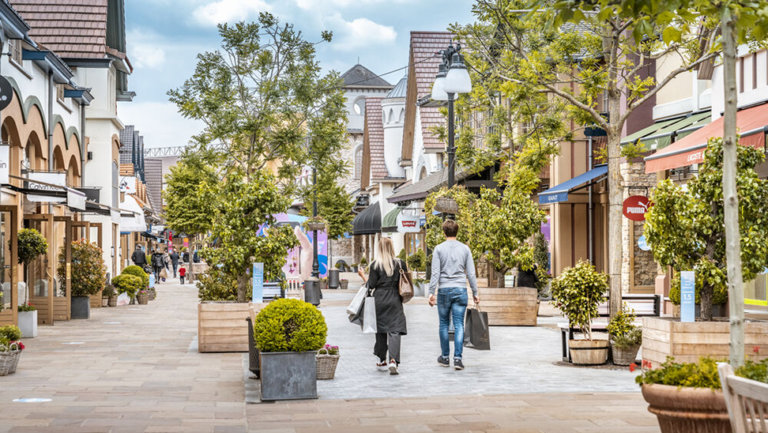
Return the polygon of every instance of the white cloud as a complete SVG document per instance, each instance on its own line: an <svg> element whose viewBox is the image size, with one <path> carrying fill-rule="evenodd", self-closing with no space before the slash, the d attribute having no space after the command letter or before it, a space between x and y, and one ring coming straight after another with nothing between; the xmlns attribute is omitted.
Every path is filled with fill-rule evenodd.
<svg viewBox="0 0 768 433"><path fill-rule="evenodd" d="M367 18L357 18L350 21L344 20L339 14L335 14L328 20L327 25L328 29L334 31L334 37L333 48L344 51L353 50L366 47L391 43L395 41L397 33L393 27L379 24Z"/></svg>
<svg viewBox="0 0 768 433"><path fill-rule="evenodd" d="M140 43L136 43L132 45L130 57L137 68L146 68L153 69L162 65L165 61L165 52L162 48L150 44Z"/></svg>
<svg viewBox="0 0 768 433"><path fill-rule="evenodd" d="M239 0L221 0L197 7L193 12L193 16L198 23L205 25L215 25L221 23L244 20L263 11L271 11L271 6L262 0L249 0L245 1Z"/></svg>
<svg viewBox="0 0 768 433"><path fill-rule="evenodd" d="M202 131L204 126L201 122L182 117L177 111L175 104L168 102L131 102L127 103L120 103L118 107L119 117L125 125L136 125L136 129L144 136L145 147L165 147L186 146L192 136Z"/></svg>

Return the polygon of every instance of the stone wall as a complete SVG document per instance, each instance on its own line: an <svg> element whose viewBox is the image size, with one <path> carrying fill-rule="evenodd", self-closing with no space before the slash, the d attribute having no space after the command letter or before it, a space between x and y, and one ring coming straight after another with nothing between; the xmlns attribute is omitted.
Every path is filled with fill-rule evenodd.
<svg viewBox="0 0 768 433"><path fill-rule="evenodd" d="M635 222L622 216L622 292L627 293L634 287L641 286L653 286L657 268L650 251L641 251L637 245L638 238L643 235L643 222ZM623 200L634 195L649 196L652 189L656 184L657 178L655 173L645 174L644 162L623 162L621 166L621 173L623 180ZM633 267L631 262L634 262L634 275L631 275ZM632 280L634 276L634 286Z"/></svg>

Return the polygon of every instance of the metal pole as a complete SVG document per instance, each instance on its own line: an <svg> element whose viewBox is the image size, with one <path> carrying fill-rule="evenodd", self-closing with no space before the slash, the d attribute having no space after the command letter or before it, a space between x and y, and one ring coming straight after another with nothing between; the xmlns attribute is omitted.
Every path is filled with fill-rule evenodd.
<svg viewBox="0 0 768 433"><path fill-rule="evenodd" d="M453 187L455 179L454 178L455 153L454 140L454 93L448 93L448 147L447 151L448 157L448 187L449 189Z"/></svg>
<svg viewBox="0 0 768 433"><path fill-rule="evenodd" d="M591 184L588 188L588 254L590 263L594 264L594 248L593 215L593 187ZM592 136L588 136L588 171L593 169L593 165L592 157L593 151L593 141Z"/></svg>
<svg viewBox="0 0 768 433"><path fill-rule="evenodd" d="M315 278L319 278L318 246L318 239L317 230L313 230L313 257L312 276ZM317 217L317 178L316 180L317 175L316 166L313 166L313 217Z"/></svg>

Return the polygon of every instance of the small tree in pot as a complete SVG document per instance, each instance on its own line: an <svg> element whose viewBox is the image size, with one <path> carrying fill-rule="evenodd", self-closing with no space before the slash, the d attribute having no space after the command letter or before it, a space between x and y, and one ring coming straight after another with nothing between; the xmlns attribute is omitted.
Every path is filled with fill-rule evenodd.
<svg viewBox="0 0 768 433"><path fill-rule="evenodd" d="M570 327L578 328L583 332L585 339L581 340L574 339L569 341L569 346L572 362L576 364L589 365L598 365L607 362L609 344L608 340L593 340L592 335L591 321L599 315L598 306L605 301L605 294L608 288L608 276L595 270L594 266L586 261L581 261L574 267L568 268L557 278L552 281L552 294L556 306L568 318Z"/></svg>
<svg viewBox="0 0 768 433"><path fill-rule="evenodd" d="M31 263L40 256L46 254L48 250L48 244L46 239L36 229L23 229L18 232L17 247L18 263L24 265L25 281L27 280L26 274ZM37 325L38 321L36 308L30 305L28 301L29 292L27 289L24 293L24 298L19 309L19 325L25 337L33 337L37 336Z"/></svg>
<svg viewBox="0 0 768 433"><path fill-rule="evenodd" d="M612 318L607 326L608 333L611 339L611 346L614 364L619 365L629 365L635 362L638 351L642 342L642 330L634 325L635 318L634 311L627 311L624 307L620 312Z"/></svg>
<svg viewBox="0 0 768 433"><path fill-rule="evenodd" d="M102 259L103 251L94 243L90 243L83 239L71 243L72 257L70 277L71 281L71 319L88 319L90 315L90 304L89 296L98 293L103 287L103 283L106 277L106 268ZM66 280L67 274L64 248L59 254L59 265L57 269L58 278L62 281Z"/></svg>
<svg viewBox="0 0 768 433"><path fill-rule="evenodd" d="M261 383L261 400L280 400L317 398L316 379L316 351L324 346L327 333L327 326L321 312L309 303L294 299L279 299L268 304L256 317L254 325L254 339L260 353Z"/></svg>

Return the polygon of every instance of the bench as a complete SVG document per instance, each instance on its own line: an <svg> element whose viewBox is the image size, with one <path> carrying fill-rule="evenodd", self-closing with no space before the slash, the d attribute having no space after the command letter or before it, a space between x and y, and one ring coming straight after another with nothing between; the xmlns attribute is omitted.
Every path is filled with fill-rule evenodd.
<svg viewBox="0 0 768 433"><path fill-rule="evenodd" d="M660 316L661 308L661 296L656 294L624 294L621 299L626 305L628 309L633 310L637 317L649 317ZM578 327L569 326L568 323L562 322L557 324L561 334L562 359L566 362L571 362L568 341L573 338L576 331L581 331ZM592 332L607 332L607 320L593 321L592 328ZM598 306L599 317L606 318L610 316L609 311L609 305L606 301ZM641 325L637 321L636 326Z"/></svg>
<svg viewBox="0 0 768 433"><path fill-rule="evenodd" d="M722 386L723 393L729 416L732 429L734 433L768 433L768 384L735 376L732 367L726 363L718 363L718 370Z"/></svg>
<svg viewBox="0 0 768 433"><path fill-rule="evenodd" d="M263 302L268 302L277 299L285 297L285 292L282 287L280 282L263 282Z"/></svg>

